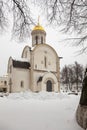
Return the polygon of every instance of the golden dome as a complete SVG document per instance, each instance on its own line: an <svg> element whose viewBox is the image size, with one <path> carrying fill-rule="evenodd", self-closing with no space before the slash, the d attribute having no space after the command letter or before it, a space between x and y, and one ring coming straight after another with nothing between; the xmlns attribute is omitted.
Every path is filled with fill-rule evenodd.
<svg viewBox="0 0 87 130"><path fill-rule="evenodd" d="M33 30L38 30L45 31L43 27L39 25L36 25Z"/></svg>

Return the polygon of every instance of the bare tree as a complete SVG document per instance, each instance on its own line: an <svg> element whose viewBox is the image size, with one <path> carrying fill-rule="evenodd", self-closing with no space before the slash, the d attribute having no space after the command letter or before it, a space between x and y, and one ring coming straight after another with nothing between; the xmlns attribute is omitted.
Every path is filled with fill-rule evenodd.
<svg viewBox="0 0 87 130"><path fill-rule="evenodd" d="M73 65L65 65L62 70L61 73L61 82L67 86L67 90L72 90L72 86L74 83L74 76Z"/></svg>
<svg viewBox="0 0 87 130"><path fill-rule="evenodd" d="M72 87L74 83L74 74L73 69L73 65L68 65L68 69L69 81L69 89L72 90Z"/></svg>
<svg viewBox="0 0 87 130"><path fill-rule="evenodd" d="M66 90L67 89L68 90L69 83L69 79L68 66L65 65L62 70L61 73L61 82L67 86Z"/></svg>
<svg viewBox="0 0 87 130"><path fill-rule="evenodd" d="M82 85L83 79L83 70L84 72L83 66L76 62L75 63L73 66L74 78L74 83L76 83L76 86L78 92L79 83L81 83Z"/></svg>
<svg viewBox="0 0 87 130"><path fill-rule="evenodd" d="M73 87L75 87L78 92L78 88L82 86L82 85L84 74L83 75L84 70L83 66L80 64L76 62L75 63L71 65L66 65L68 66L65 65L62 70L61 73L61 82L67 86L67 90L73 90Z"/></svg>
<svg viewBox="0 0 87 130"><path fill-rule="evenodd" d="M43 6L47 15L47 17L49 22L54 24L55 22L60 25L62 24L63 26L63 30L66 32L70 32L68 31L72 32L75 31L77 35L77 36L73 38L69 38L68 40L72 39L70 40L74 41L73 40L75 41L73 43L77 46L83 45L82 46L81 53L82 51L82 53L87 50L87 44L86 46L87 36L87 0L39 0L40 4L45 5ZM37 2L39 1L37 0L36 0ZM43 2L44 4L41 3Z"/></svg>
<svg viewBox="0 0 87 130"><path fill-rule="evenodd" d="M29 36L30 32L30 28L32 24L34 24L33 20L31 16L31 12L29 6L27 6L27 4L26 0L0 0L0 31L4 30L6 26L7 28L8 24L7 24L9 19L8 18L7 12L9 12L9 14L13 13L13 27L12 32L14 37L16 38L16 37L20 39L18 40L22 40L26 37Z"/></svg>
<svg viewBox="0 0 87 130"><path fill-rule="evenodd" d="M76 38L73 38L71 39L75 41L73 43L77 46L82 45L83 49L82 47L81 52L82 52L86 51L87 47L86 43L87 39L87 1L85 0L31 0L31 1L39 6L41 6L41 11L43 8L49 22L54 24L55 23L59 25L63 25L64 28L62 29L66 32L71 32L74 30L75 30L77 34L78 34ZM9 13L12 12L13 14L13 36L18 37L20 38L18 39L22 39L28 36L29 33L30 35L30 28L31 24L34 24L33 21L31 14L30 7L30 5L27 5L27 0L0 0L0 29L4 30L7 25L8 21L8 18L6 12L10 9Z"/></svg>
<svg viewBox="0 0 87 130"><path fill-rule="evenodd" d="M5 11L4 6L5 3L1 0L0 1L0 33L4 28L5 30L5 26L7 26L7 19L4 12Z"/></svg>

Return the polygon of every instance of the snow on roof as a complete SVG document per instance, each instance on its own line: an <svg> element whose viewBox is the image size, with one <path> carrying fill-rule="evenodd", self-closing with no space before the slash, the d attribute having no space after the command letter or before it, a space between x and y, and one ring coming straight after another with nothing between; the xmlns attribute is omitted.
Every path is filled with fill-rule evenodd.
<svg viewBox="0 0 87 130"><path fill-rule="evenodd" d="M32 51L36 46L36 45L32 47L31 48Z"/></svg>
<svg viewBox="0 0 87 130"><path fill-rule="evenodd" d="M24 62L28 62L30 61L26 58L16 58L18 59L14 58L12 59L14 60Z"/></svg>

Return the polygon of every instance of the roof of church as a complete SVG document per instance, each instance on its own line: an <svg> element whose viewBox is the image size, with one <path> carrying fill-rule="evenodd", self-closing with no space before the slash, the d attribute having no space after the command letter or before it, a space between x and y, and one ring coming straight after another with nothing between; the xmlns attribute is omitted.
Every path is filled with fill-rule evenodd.
<svg viewBox="0 0 87 130"><path fill-rule="evenodd" d="M42 81L43 77L41 75L38 79L37 83Z"/></svg>
<svg viewBox="0 0 87 130"><path fill-rule="evenodd" d="M21 61L13 60L13 67L18 68L29 69L30 65L31 66L29 62Z"/></svg>

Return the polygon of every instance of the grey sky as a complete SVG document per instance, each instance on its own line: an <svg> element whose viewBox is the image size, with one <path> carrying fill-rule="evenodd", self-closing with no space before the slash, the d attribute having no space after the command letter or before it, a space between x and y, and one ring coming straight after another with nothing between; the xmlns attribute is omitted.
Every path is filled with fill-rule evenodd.
<svg viewBox="0 0 87 130"><path fill-rule="evenodd" d="M53 28L46 25L46 21L43 17L40 17L40 21L41 25L45 28L47 35L46 43L52 46L57 52L58 56L63 57L63 59L61 59L60 65L61 69L65 64L73 64L76 60L79 63L84 65L85 67L87 63L87 53L81 54L83 55L75 56L77 55L76 50L77 52L80 48L79 47L75 47L69 46L69 42L67 45L67 42L61 40L64 40L65 36L65 35L57 31L56 31L58 27L55 27ZM12 40L11 39L11 26L6 33L3 33L3 35L0 35L0 46L1 44L0 51L0 76L5 75L7 73L7 69L8 61L9 57L11 56L16 59L19 59L21 56L23 48L27 45L31 46L31 38L30 36L28 40L27 41L27 42L22 43L18 43ZM38 16L39 15L41 16L40 11L40 10L34 7L34 9L32 6L32 9L35 13L34 12L34 16L37 22Z"/></svg>

